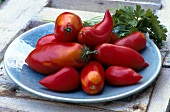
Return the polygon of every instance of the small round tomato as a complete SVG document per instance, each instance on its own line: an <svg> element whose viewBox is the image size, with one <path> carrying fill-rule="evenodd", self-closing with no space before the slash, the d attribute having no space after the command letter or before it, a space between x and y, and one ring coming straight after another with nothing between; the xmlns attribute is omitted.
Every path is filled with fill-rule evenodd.
<svg viewBox="0 0 170 112"><path fill-rule="evenodd" d="M36 44L36 48L45 44L53 42L57 42L56 38L55 38L54 34L48 34L44 36L39 39Z"/></svg>
<svg viewBox="0 0 170 112"><path fill-rule="evenodd" d="M63 12L65 13L61 13L56 19L55 23L54 34L58 42L59 41L66 42L71 41L75 41L77 40L77 36L79 32L83 27L83 24L81 18L77 15L73 13L69 12Z"/></svg>
<svg viewBox="0 0 170 112"><path fill-rule="evenodd" d="M82 87L85 92L89 94L95 94L99 93L102 89L104 85L104 70L103 66L98 62L96 61L93 61L89 62L83 69L82 67L81 75L81 79Z"/></svg>

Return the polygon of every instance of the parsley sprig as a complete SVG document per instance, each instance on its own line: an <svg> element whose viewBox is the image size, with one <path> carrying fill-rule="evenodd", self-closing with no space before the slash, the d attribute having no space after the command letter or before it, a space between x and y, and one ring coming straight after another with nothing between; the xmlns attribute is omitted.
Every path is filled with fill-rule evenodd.
<svg viewBox="0 0 170 112"><path fill-rule="evenodd" d="M119 38L123 38L125 36L130 34L135 31L141 31L141 32L149 34L149 38L153 40L153 41L159 48L163 45L163 41L166 41L167 34L166 36L167 31L166 27L162 25L160 21L159 20L158 16L153 13L151 9L147 9L145 12L144 8L143 10L140 5L136 5L136 9L130 6L124 6L123 8L117 9L113 15L112 16L114 20L114 28L113 30L115 33ZM84 21L84 25L87 26L91 26L95 24L100 22L102 20L101 17L97 17L89 20Z"/></svg>
<svg viewBox="0 0 170 112"><path fill-rule="evenodd" d="M159 47L162 46L164 40L165 41L167 36L167 34L166 36L167 31L166 27L162 25L160 21L158 20L158 16L153 13L151 9L146 10L142 9L140 5L136 5L136 9L130 6L125 6L124 8L116 10L115 14L112 15L115 21L115 24L114 31L118 37L123 37L130 34L135 31L140 31L144 33L148 33L149 34L149 38L153 40L155 44Z"/></svg>

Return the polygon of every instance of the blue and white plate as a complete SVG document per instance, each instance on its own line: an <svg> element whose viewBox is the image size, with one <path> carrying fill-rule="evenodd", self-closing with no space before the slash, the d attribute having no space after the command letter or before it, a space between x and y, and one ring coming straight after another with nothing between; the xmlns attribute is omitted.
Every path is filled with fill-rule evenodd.
<svg viewBox="0 0 170 112"><path fill-rule="evenodd" d="M17 38L11 43L6 51L4 58L4 63L5 69L7 73L13 81L21 87L28 91L40 96L45 97L50 99L64 102L79 103L94 103L110 101L120 99L129 96L138 92L145 88L149 85L155 80L159 73L161 69L162 64L161 55L159 50L153 42L149 39L147 39L147 42L146 49L141 52L141 53L144 58L149 64L149 66L139 72L143 77L141 81L138 83L134 85L121 87L114 87L107 85L105 85L101 93L97 95L89 95L87 94L81 89L77 91L65 93L55 92L49 90L44 88L44 87L37 82L45 76L43 74L37 73L30 68L25 62L25 60L27 56L35 47L37 40L41 37L47 34L53 33L54 29L54 23L48 23L43 25L42 25L32 29L26 32Z"/></svg>

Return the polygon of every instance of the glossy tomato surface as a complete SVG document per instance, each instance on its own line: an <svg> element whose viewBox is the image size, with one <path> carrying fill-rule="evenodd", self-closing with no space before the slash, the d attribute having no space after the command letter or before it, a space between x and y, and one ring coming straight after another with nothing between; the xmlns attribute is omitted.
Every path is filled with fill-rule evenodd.
<svg viewBox="0 0 170 112"><path fill-rule="evenodd" d="M45 74L52 74L56 72L62 68L62 67L67 66L72 66L76 68L81 68L85 63L89 56L85 53L86 51L84 46L78 43L63 42L60 42L56 43L49 43L39 47L30 52L30 53L25 60L26 62L29 66L30 67L37 72Z"/></svg>
<svg viewBox="0 0 170 112"><path fill-rule="evenodd" d="M106 80L108 84L115 86L125 86L135 84L140 81L143 77L138 73L133 70L133 69L121 66L112 66L108 68L105 73Z"/></svg>
<svg viewBox="0 0 170 112"><path fill-rule="evenodd" d="M83 28L83 26L81 18L77 15L71 12L63 12L65 13L61 13L56 19L55 23L54 34L57 40L57 41L61 41L63 42L68 41L66 42L71 41L76 41L77 39L77 35L79 31Z"/></svg>
<svg viewBox="0 0 170 112"><path fill-rule="evenodd" d="M48 43L57 42L57 41L53 33L52 34L48 34L42 37L38 40L36 44L36 48L43 45Z"/></svg>
<svg viewBox="0 0 170 112"><path fill-rule="evenodd" d="M55 73L51 75L45 77L38 82L45 87L50 90L61 92L65 92L74 90L78 88L79 86L80 88L80 75L76 69L71 66L66 66L62 68L62 69Z"/></svg>
<svg viewBox="0 0 170 112"><path fill-rule="evenodd" d="M134 32L131 34L125 37L121 38L121 39L114 42L112 43L116 45L129 47L137 51L139 51L145 48L146 46L146 39L145 35L141 32L139 31L135 31L137 32Z"/></svg>
<svg viewBox="0 0 170 112"><path fill-rule="evenodd" d="M106 10L103 20L99 23L93 26L89 27L90 26L82 28L79 33L78 36L78 42L86 45L90 47L94 47L99 44L107 42L111 41L110 40L110 36L112 32L113 28L113 23L114 25L112 17L109 11L110 10Z"/></svg>
<svg viewBox="0 0 170 112"><path fill-rule="evenodd" d="M94 54L94 59L100 62L105 65L110 66L123 66L131 68L137 70L144 68L150 65L145 61L145 60L141 54L136 51L132 49L127 47L114 45L113 44L103 43L105 44L101 44L97 46L96 46L95 50L97 50L97 52L98 53Z"/></svg>
<svg viewBox="0 0 170 112"><path fill-rule="evenodd" d="M102 89L104 85L104 69L102 65L100 63L96 61L91 61L82 69L81 74L81 79L82 87L85 92L89 94L95 94L99 93Z"/></svg>

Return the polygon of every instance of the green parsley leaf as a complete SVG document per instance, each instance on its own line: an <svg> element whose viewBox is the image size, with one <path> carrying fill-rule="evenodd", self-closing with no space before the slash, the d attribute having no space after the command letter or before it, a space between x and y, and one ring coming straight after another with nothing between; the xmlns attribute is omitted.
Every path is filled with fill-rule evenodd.
<svg viewBox="0 0 170 112"><path fill-rule="evenodd" d="M167 30L165 27L166 26L161 25L161 23L158 19L158 16L153 13L151 9L146 10L142 9L140 5L136 5L136 9L130 6L125 6L124 8L116 10L115 14L112 15L115 21L115 25L114 29L113 29L116 35L120 38L124 37L125 36L130 34L135 31L140 31L144 33L148 33L150 38L151 39L153 40L155 44L159 47L161 47L163 43L164 40L165 42L167 35L166 36Z"/></svg>

